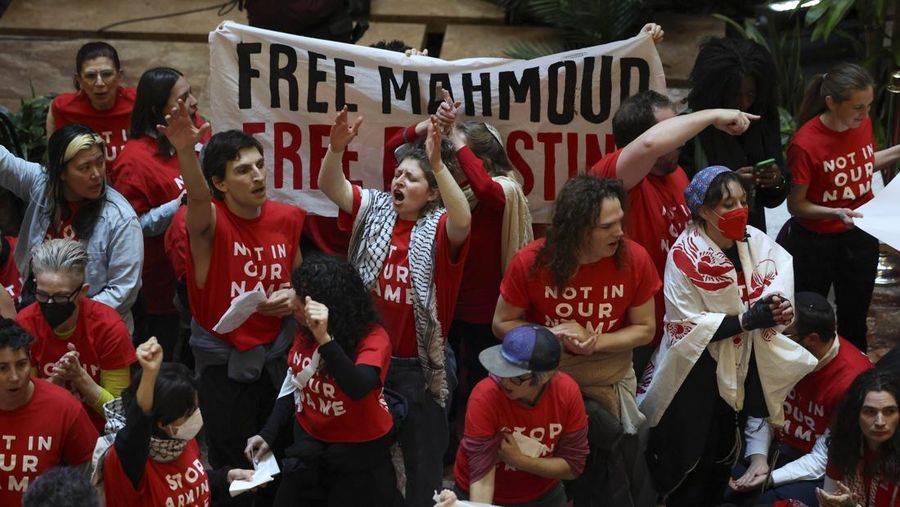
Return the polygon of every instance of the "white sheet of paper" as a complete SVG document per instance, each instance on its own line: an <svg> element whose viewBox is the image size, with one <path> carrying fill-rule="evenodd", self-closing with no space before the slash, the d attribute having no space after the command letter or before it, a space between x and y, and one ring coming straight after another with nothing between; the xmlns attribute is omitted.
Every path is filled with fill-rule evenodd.
<svg viewBox="0 0 900 507"><path fill-rule="evenodd" d="M854 224L878 239L896 249L900 250L900 227L897 226L900 219L900 177L895 177L886 187L875 195L874 199L856 209L865 216L858 218L854 218Z"/></svg>
<svg viewBox="0 0 900 507"><path fill-rule="evenodd" d="M258 486L272 481L274 475L280 473L280 469L274 456L271 452L267 452L254 466L255 472L251 480L236 480L232 482L229 488L230 496L234 497Z"/></svg>
<svg viewBox="0 0 900 507"><path fill-rule="evenodd" d="M532 457L540 457L548 448L538 440L527 436L519 432L514 432L513 436L517 443L521 452L527 456Z"/></svg>
<svg viewBox="0 0 900 507"><path fill-rule="evenodd" d="M478 502L474 502L461 500L456 500L450 507L497 507L497 505ZM433 499L435 502L439 502L439 493L435 492Z"/></svg>
<svg viewBox="0 0 900 507"><path fill-rule="evenodd" d="M260 290L254 290L239 295L232 299L231 304L213 328L213 331L223 334L234 330L247 320L256 310L258 304L268 299L266 294Z"/></svg>

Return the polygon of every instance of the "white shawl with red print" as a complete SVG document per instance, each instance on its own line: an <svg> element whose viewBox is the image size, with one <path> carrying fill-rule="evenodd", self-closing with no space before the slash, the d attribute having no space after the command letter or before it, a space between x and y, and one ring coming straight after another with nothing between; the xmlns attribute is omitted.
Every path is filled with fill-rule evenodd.
<svg viewBox="0 0 900 507"><path fill-rule="evenodd" d="M666 308L663 337L638 385L637 400L651 427L657 424L691 369L706 347L717 364L718 393L736 412L742 408L744 400L744 384L749 366L751 350L754 350L770 421L779 427L784 423L783 402L791 388L817 365L814 356L792 340L779 333L783 326L743 332L731 338L710 343L712 337L726 315L740 315L754 302L773 293L793 301L793 278L792 257L764 233L752 227L747 227L748 239L737 243L742 270L743 284L739 284L734 266L718 246L697 225L691 224L677 239L667 258L664 289ZM748 292L742 297L743 286Z"/></svg>

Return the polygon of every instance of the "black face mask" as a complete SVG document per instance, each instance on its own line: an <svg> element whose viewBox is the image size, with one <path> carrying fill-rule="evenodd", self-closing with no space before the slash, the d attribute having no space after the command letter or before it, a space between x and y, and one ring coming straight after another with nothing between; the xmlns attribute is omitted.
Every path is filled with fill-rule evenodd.
<svg viewBox="0 0 900 507"><path fill-rule="evenodd" d="M63 303L52 303L48 301L44 303L38 303L45 319L51 328L54 329L70 318L76 309L76 306L74 302L70 301Z"/></svg>

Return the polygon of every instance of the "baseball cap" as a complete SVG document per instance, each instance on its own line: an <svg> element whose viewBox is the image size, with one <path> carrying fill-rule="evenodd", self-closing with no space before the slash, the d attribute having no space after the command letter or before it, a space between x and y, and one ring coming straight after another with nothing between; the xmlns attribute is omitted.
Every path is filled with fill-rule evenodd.
<svg viewBox="0 0 900 507"><path fill-rule="evenodd" d="M511 330L504 336L502 344L485 349L479 355L480 363L491 373L502 378L516 377L532 372L550 371L558 367L561 354L561 348L557 339L547 328L537 325L522 325Z"/></svg>

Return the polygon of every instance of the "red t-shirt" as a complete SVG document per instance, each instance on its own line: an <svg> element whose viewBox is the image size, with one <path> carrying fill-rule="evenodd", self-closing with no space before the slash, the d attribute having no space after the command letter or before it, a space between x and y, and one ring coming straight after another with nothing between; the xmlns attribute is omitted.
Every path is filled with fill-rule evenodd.
<svg viewBox="0 0 900 507"><path fill-rule="evenodd" d="M548 327L569 321L575 321L592 333L610 333L627 326L627 309L646 303L661 286L660 280L648 255L642 247L631 240L625 239L620 269L612 256L593 263L580 265L563 288L557 288L549 269L542 267L532 271L538 252L545 242L544 237L523 247L515 256L509 266L500 288L501 295L509 304L526 310L525 320Z"/></svg>
<svg viewBox="0 0 900 507"><path fill-rule="evenodd" d="M390 339L383 327L377 326L357 344L355 364L373 366L379 369L379 385L359 400L353 400L345 393L331 375L317 371L309 380L302 393L302 410L296 411L296 420L307 433L316 439L327 442L370 442L383 436L391 430L393 421L383 396L383 388L390 362ZM295 375L308 365L317 346L315 340L303 330L297 330L293 346L288 355L289 367Z"/></svg>
<svg viewBox="0 0 900 507"><path fill-rule="evenodd" d="M291 275L306 212L301 208L268 200L263 205L259 216L253 219L244 219L232 213L222 200L212 199L216 209L216 221L208 273L203 289L197 286L192 256L186 256L188 294L193 315L200 326L241 351L272 342L281 330L282 318L254 313L238 328L224 335L214 333L212 329L229 306L233 298L245 292L258 289L270 295L277 290L291 286Z"/></svg>
<svg viewBox="0 0 900 507"><path fill-rule="evenodd" d="M479 202L472 211L471 226L469 237L469 249L479 255L466 258L456 306L455 318L469 323L480 324L490 324L499 294L499 286L502 278L500 240L502 232L502 222L506 199L501 185L493 180L487 173L481 161L467 145L456 151L456 157L469 185ZM415 142L420 138L415 130L417 124L413 124L405 129L398 131L388 142L391 151L406 142Z"/></svg>
<svg viewBox="0 0 900 507"><path fill-rule="evenodd" d="M900 507L900 485L890 481L873 480L872 476L862 476L860 482L847 480L841 472L834 468L830 460L826 466L826 476L836 481L840 481L849 487L851 491L855 496L859 505L879 507ZM877 459L879 453L870 450L866 447L863 452L863 459L857 464L860 476L867 465Z"/></svg>
<svg viewBox="0 0 900 507"><path fill-rule="evenodd" d="M120 314L111 307L88 298L83 298L79 309L75 330L72 335L64 339L57 336L46 321L37 304L29 305L18 314L16 319L19 325L36 339L31 346L32 364L37 368L39 378L47 378L51 372L53 364L67 352L69 343L73 344L78 352L80 363L94 381L99 385L101 380L100 374L101 370L114 370L127 367L136 361L135 350L131 340L131 336ZM85 405L85 409L98 431L102 431L105 423L105 418L95 411L92 407ZM72 385L69 389L77 399L82 400L81 395Z"/></svg>
<svg viewBox="0 0 900 507"><path fill-rule="evenodd" d="M136 88L118 86L115 103L110 110L98 111L93 108L88 97L83 91L56 96L51 104L52 113L55 125L58 129L70 124L83 124L89 127L103 138L106 144L106 158L108 162L115 160L124 147L130 131L130 118L136 97Z"/></svg>
<svg viewBox="0 0 900 507"><path fill-rule="evenodd" d="M82 201L69 201L68 203L70 211L68 218L61 220L58 228L54 228L52 222L48 227L48 229L45 235L45 240L56 239L70 239L74 241L78 241L80 240L73 226L73 221L76 214L82 205Z"/></svg>
<svg viewBox="0 0 900 507"><path fill-rule="evenodd" d="M141 215L176 198L185 189L177 157L163 157L157 154L158 142L147 136L127 141L124 149L113 165L110 174L115 176L114 187L129 201L137 215ZM141 289L144 294L148 314L169 314L175 311L173 300L175 288L175 276L164 250L164 235L150 237L144 236L144 260Z"/></svg>
<svg viewBox="0 0 900 507"><path fill-rule="evenodd" d="M169 261L170 265L173 270L176 280L182 280L185 278L187 269L186 265L189 254L189 246L185 220L187 206L181 206L175 214L164 236L164 246L165 254Z"/></svg>
<svg viewBox="0 0 900 507"><path fill-rule="evenodd" d="M8 255L5 263L0 266L0 290L5 290L15 302L18 302L21 294L21 287L22 283L21 276L15 263L14 254L17 238L13 236L4 236L9 245Z"/></svg>
<svg viewBox="0 0 900 507"><path fill-rule="evenodd" d="M674 172L664 176L649 174L628 192L628 199L624 230L628 237L644 247L652 260L660 280L663 276L668 252L671 246L686 226L691 216L684 197L684 191L690 182L680 165ZM592 167L591 174L606 178L619 179L616 172L617 163L622 150L620 149L605 156ZM656 333L650 346L657 346L662 333L665 308L663 292L659 291L655 297Z"/></svg>
<svg viewBox="0 0 900 507"><path fill-rule="evenodd" d="M811 203L832 208L846 208L855 209L874 198L871 188L876 148L871 119L867 117L859 127L839 132L828 129L817 115L801 127L793 137L787 151L787 163L792 173L792 182L797 185L808 185L806 197ZM816 220L798 218L799 224L812 231L822 233L834 233L846 231L847 227L838 219Z"/></svg>
<svg viewBox="0 0 900 507"><path fill-rule="evenodd" d="M853 380L861 373L873 367L868 357L859 351L854 345L839 336L839 352L829 363L819 370L810 373L798 382L784 401L785 420L784 437L785 443L805 453L811 453L816 439L828 429L840 403Z"/></svg>
<svg viewBox="0 0 900 507"><path fill-rule="evenodd" d="M207 473L200 458L199 447L194 438L186 446L181 455L172 462L160 463L148 458L139 486L136 490L122 468L114 446L109 448L103 466L103 483L107 507L135 507L210 506L211 494Z"/></svg>
<svg viewBox="0 0 900 507"><path fill-rule="evenodd" d="M408 257L409 243L414 222L397 218L391 238L391 245L372 294L391 339L393 356L409 358L418 356L412 293ZM468 245L468 239L454 260L451 255L451 247L446 231L447 213L440 217L436 238L434 279L437 295L437 316L442 328L442 336L446 337L453 316ZM346 230L350 230L361 203L360 187L353 185L353 214L339 213L339 225Z"/></svg>
<svg viewBox="0 0 900 507"><path fill-rule="evenodd" d="M0 466L0 506L21 506L21 498L30 483L47 470L58 465L77 466L90 461L98 435L81 404L65 390L42 379L33 379L34 389L31 399L23 406L11 411L0 411L0 455L4 466Z"/></svg>
<svg viewBox="0 0 900 507"><path fill-rule="evenodd" d="M477 384L469 399L465 425L465 437L482 439L496 436L504 432L518 432L540 441L549 449L540 457L552 457L561 434L582 430L587 424L587 418L581 393L575 381L565 373L559 372L552 378L534 407L509 399L494 379L488 377ZM501 461L496 466L493 502L504 505L530 502L545 494L558 484L560 480L542 477L516 469ZM468 456L461 445L458 450L454 470L456 484L465 491L469 491L470 485Z"/></svg>

